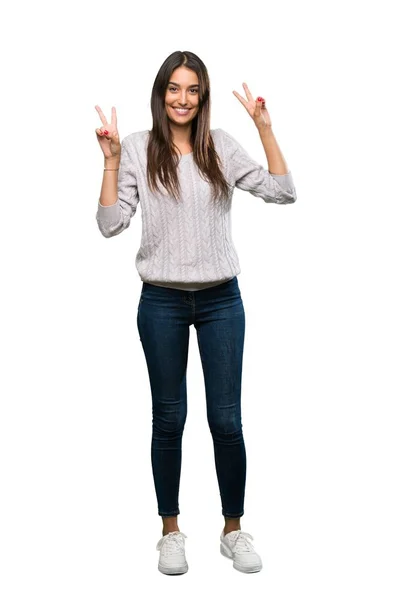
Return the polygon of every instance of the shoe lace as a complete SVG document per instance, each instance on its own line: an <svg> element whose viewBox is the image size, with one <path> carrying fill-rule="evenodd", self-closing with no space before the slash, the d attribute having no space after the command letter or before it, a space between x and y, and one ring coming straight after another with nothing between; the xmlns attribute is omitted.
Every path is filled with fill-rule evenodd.
<svg viewBox="0 0 400 600"><path fill-rule="evenodd" d="M158 543L156 549L161 550L166 554L184 553L184 540L187 536L181 532L171 532L161 538Z"/></svg>
<svg viewBox="0 0 400 600"><path fill-rule="evenodd" d="M254 552L254 548L250 541L254 539L252 535L241 530L240 530L229 533L228 535L233 543L232 547L232 551L236 553L241 554L252 552Z"/></svg>

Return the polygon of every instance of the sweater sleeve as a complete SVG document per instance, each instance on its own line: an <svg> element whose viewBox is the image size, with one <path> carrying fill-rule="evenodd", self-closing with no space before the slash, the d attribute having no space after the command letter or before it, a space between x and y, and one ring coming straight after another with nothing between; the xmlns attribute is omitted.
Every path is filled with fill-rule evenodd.
<svg viewBox="0 0 400 600"><path fill-rule="evenodd" d="M131 218L135 215L139 198L136 179L133 162L124 140L122 140L120 165L118 175L118 196L117 200L114 204L107 206L101 205L99 199L96 217L98 226L103 236L107 238L117 235L129 227Z"/></svg>
<svg viewBox="0 0 400 600"><path fill-rule="evenodd" d="M222 129L230 170L232 171L236 187L242 190L250 192L254 196L262 198L267 203L287 204L296 202L297 197L291 172L282 175L272 174L264 167L252 158L249 155L245 149L229 134Z"/></svg>

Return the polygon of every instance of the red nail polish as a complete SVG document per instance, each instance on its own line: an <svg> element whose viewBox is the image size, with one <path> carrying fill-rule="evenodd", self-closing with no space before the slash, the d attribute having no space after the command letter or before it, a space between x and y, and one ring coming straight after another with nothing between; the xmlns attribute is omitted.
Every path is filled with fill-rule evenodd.
<svg viewBox="0 0 400 600"><path fill-rule="evenodd" d="M108 135L109 132L106 130L104 130L104 134Z"/></svg>

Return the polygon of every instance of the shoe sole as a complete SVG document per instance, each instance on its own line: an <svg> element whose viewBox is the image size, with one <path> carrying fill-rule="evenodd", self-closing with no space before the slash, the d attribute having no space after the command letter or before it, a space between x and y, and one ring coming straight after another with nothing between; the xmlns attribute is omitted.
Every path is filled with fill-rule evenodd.
<svg viewBox="0 0 400 600"><path fill-rule="evenodd" d="M233 561L233 566L235 569L243 573L253 573L261 571L262 567L262 563L261 565L256 565L252 566L250 565L247 567L242 567L236 564L234 560L233 560L233 556L227 548L221 543L220 546L220 551L223 556Z"/></svg>
<svg viewBox="0 0 400 600"><path fill-rule="evenodd" d="M168 575L180 575L184 574L188 571L188 567L187 562L186 564L180 567L167 567L159 564L158 566L158 570L162 573Z"/></svg>

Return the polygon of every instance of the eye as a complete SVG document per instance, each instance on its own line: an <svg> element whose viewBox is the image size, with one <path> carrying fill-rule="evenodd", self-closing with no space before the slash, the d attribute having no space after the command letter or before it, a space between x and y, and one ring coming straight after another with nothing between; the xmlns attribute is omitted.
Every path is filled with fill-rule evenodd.
<svg viewBox="0 0 400 600"><path fill-rule="evenodd" d="M172 86L167 89L170 91L176 91L177 89L178 88ZM189 90L195 93L199 92L198 91L198 89L196 88L192 88Z"/></svg>

